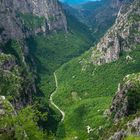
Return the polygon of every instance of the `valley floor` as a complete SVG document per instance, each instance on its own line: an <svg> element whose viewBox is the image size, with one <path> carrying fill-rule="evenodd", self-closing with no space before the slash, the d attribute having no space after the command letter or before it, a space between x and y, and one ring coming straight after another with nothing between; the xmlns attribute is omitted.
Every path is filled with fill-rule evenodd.
<svg viewBox="0 0 140 140"><path fill-rule="evenodd" d="M76 139L80 140L91 139L93 140L102 139L106 132L105 130L111 129L112 121L106 116L105 111L110 107L112 99L114 95L117 90L118 85L127 74L135 73L140 71L140 60L139 62L140 55L139 51L135 50L135 51L128 53L130 54L124 54L118 61L107 64L100 66L95 66L89 62L90 52L87 52L82 56L72 60L70 62L66 63L56 71L57 80L58 80L56 93L53 96L55 104L65 112L65 119L61 124L58 129L57 136L58 139L71 140ZM127 55L131 56L133 59L133 61L127 61L126 59Z"/></svg>

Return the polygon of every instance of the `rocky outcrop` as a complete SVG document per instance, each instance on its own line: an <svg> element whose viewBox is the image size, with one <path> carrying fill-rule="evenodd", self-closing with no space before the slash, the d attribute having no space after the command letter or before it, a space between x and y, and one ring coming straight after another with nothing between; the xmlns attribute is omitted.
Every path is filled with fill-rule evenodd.
<svg viewBox="0 0 140 140"><path fill-rule="evenodd" d="M133 121L127 123L127 125L128 133L133 135L140 136L140 117L135 118Z"/></svg>
<svg viewBox="0 0 140 140"><path fill-rule="evenodd" d="M123 129L119 131L114 133L115 134L111 136L108 140L124 140L125 138L129 138L130 135L131 137L131 139L135 139L135 138L139 139L140 137L140 117L136 117L136 118L130 121L128 121L125 127L125 130Z"/></svg>
<svg viewBox="0 0 140 140"><path fill-rule="evenodd" d="M118 16L115 23L111 28L104 36L97 45L96 47L97 48L92 51L91 62L95 64L100 65L104 63L108 63L116 60L119 59L120 55L124 52L130 51L135 48L138 43L140 42L139 38L140 38L139 34L140 30L140 7L140 2L137 0L131 3L133 4L127 3L125 3L121 8L118 14Z"/></svg>
<svg viewBox="0 0 140 140"><path fill-rule="evenodd" d="M129 137L130 135L132 140L133 138L133 136L139 138L140 138L140 118L138 112L140 108L139 102L140 98L140 73L136 73L138 74L134 74L128 75L124 78L122 83L118 85L118 90L116 93L116 94L113 99L112 104L110 108L109 114L114 120L115 124L117 128L117 132L114 132L111 137L107 139L110 140L124 140L122 139ZM121 128L119 125L120 121L121 123ZM128 116L131 115L131 117ZM127 117L126 119L124 118Z"/></svg>
<svg viewBox="0 0 140 140"><path fill-rule="evenodd" d="M126 131L124 130L120 130L122 131L117 132L107 140L120 140L124 139L124 138L126 135Z"/></svg>
<svg viewBox="0 0 140 140"><path fill-rule="evenodd" d="M112 104L110 110L111 113L115 121L117 121L123 117L133 114L135 114L140 108L139 104L140 96L140 73L136 74L127 75L123 80L123 83L121 84L119 84L118 90L114 98L113 99Z"/></svg>

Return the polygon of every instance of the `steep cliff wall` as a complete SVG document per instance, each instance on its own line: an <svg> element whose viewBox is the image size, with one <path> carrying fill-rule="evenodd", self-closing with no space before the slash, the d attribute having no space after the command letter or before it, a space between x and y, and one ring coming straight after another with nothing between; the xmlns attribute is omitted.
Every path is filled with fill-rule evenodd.
<svg viewBox="0 0 140 140"><path fill-rule="evenodd" d="M140 42L140 38L139 34L140 30L140 25L139 21L140 15L140 5L139 1L134 1L133 4L127 3L124 4L121 8L118 14L118 16L115 23L112 27L104 36L97 45L96 49L94 49L92 53L91 60L94 64L98 64L99 65L105 63L106 63L117 60L123 52L130 51L136 47Z"/></svg>
<svg viewBox="0 0 140 140"><path fill-rule="evenodd" d="M13 3L15 7L16 10L23 13L23 14L28 13L41 17L44 17L46 21L46 22L45 26L49 28L45 29L47 30L47 29L51 31L56 30L63 30L67 31L67 25L66 18L61 7L60 3L56 0L25 0L21 1L17 0L14 0Z"/></svg>
<svg viewBox="0 0 140 140"><path fill-rule="evenodd" d="M5 40L6 41L9 39L22 39L22 38L32 34L41 32L48 33L49 31L64 30L66 33L67 31L67 23L66 18L62 10L61 6L58 2L57 0L21 0L23 1L15 0L1 0L0 3L0 21L1 19L0 26L0 42Z"/></svg>
<svg viewBox="0 0 140 140"><path fill-rule="evenodd" d="M0 25L0 43L6 42L7 40L12 39L22 39L24 35L23 34L22 29L20 25L20 23L16 17L16 13L14 9L13 1L9 0L1 0L0 3L0 22L1 20Z"/></svg>

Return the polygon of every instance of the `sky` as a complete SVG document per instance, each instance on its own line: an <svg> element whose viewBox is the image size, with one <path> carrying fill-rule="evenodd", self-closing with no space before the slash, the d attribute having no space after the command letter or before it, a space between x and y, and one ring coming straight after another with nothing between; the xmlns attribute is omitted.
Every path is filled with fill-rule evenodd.
<svg viewBox="0 0 140 140"><path fill-rule="evenodd" d="M59 0L59 1L67 3L71 5L74 5L87 2L90 1L100 1L98 0Z"/></svg>

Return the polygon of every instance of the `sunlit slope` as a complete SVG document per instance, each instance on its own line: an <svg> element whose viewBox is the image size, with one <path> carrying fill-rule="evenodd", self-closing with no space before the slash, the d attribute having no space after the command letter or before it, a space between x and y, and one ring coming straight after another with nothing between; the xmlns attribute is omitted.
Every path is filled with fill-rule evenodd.
<svg viewBox="0 0 140 140"><path fill-rule="evenodd" d="M56 73L58 80L58 89L55 95L54 100L57 105L65 112L65 119L63 125L59 127L58 137L61 133L61 138L68 139L72 139L76 137L81 140L84 140L88 138L91 138L96 140L102 137L102 129L111 125L108 121L104 114L105 110L110 106L112 98L116 92L119 82L128 74L134 73L140 71L140 60L139 62L140 55L139 46L137 49L128 53L133 59L133 61L128 61L126 58L127 54L123 54L121 58L118 61L107 64L100 66L95 66L90 63L88 56L90 56L90 52L87 52L82 56L71 61L63 65ZM91 131L88 133L89 126Z"/></svg>

